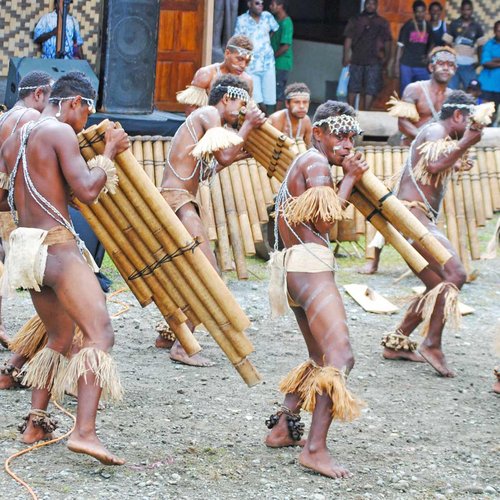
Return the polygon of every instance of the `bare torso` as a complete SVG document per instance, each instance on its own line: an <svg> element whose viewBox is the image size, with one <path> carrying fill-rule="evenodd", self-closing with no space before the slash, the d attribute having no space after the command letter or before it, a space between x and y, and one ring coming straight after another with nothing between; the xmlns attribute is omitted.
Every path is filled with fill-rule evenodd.
<svg viewBox="0 0 500 500"><path fill-rule="evenodd" d="M28 141L26 152L29 174L37 191L48 200L65 218L69 221L68 205L69 199L69 189L61 171L53 144L57 138L59 128L69 126L60 123L56 120L50 119L42 123L33 130ZM20 162L15 181L14 199L19 219L19 226L49 229L57 225L56 221L41 208L29 193L27 189L21 162ZM8 173L12 172L20 145L20 130L5 142L3 149L3 155Z"/></svg>
<svg viewBox="0 0 500 500"><path fill-rule="evenodd" d="M273 126L294 140L300 137L306 144L310 144L311 123L310 119L307 115L303 118L299 120L289 115L287 108L276 112L271 115L268 120Z"/></svg>
<svg viewBox="0 0 500 500"><path fill-rule="evenodd" d="M0 148L10 136L14 132L21 128L27 121L39 119L40 113L34 109L16 105L8 114L7 116L3 115L0 115ZM5 116L5 119L2 118Z"/></svg>
<svg viewBox="0 0 500 500"><path fill-rule="evenodd" d="M190 153L198 140L203 136L208 128L208 119L218 119L220 127L220 118L217 109L211 106L206 106L193 111L179 129L173 139L166 161L162 182L162 187L185 189L196 197L200 181L200 175L198 161Z"/></svg>
<svg viewBox="0 0 500 500"><path fill-rule="evenodd" d="M413 169L420 159L420 153L416 148L428 140L427 133L432 132L434 137L438 136L443 139L447 137L447 133L443 126L439 123L434 123L428 125L425 129L421 131L415 140L411 150L411 163L409 168ZM436 187L433 182L429 185L416 181L418 186L433 209L438 212L445 193L446 185L446 181L437 184ZM399 199L411 201L424 201L410 175L408 167L406 167L403 174L400 185L398 195Z"/></svg>
<svg viewBox="0 0 500 500"><path fill-rule="evenodd" d="M201 68L196 72L191 84L202 88L206 89L207 93L211 90L216 79L223 75L233 74L246 82L250 89L250 95L252 95L253 81L250 75L245 72L239 73L232 73L225 67L223 63L215 63Z"/></svg>
<svg viewBox="0 0 500 500"><path fill-rule="evenodd" d="M309 167L314 164L323 164L329 167L326 158L314 149L310 149L299 157L290 168L287 178L287 186L291 196L295 197L299 196L306 191L306 172ZM324 234L320 236L315 228L301 224L292 226L293 232L287 225L281 215L278 220L279 233L286 248L299 244L298 236L303 243L317 243L321 245L325 245L325 240L328 241L328 235ZM294 231L297 236L293 235Z"/></svg>
<svg viewBox="0 0 500 500"><path fill-rule="evenodd" d="M430 102L431 102L435 112L439 113L444 102L452 91L451 89L439 85L431 80L411 83L405 90L403 97L404 100L408 99L413 101L417 109L420 119L416 122L412 122L414 126L418 129L435 118ZM401 132L406 135L403 141L403 145L410 145L415 136L411 136L400 127Z"/></svg>

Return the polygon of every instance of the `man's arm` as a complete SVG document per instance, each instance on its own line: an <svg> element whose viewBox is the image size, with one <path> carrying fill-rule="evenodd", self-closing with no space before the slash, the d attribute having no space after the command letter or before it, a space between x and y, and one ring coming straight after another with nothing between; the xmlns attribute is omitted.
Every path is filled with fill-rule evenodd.
<svg viewBox="0 0 500 500"><path fill-rule="evenodd" d="M461 139L456 144L457 147L450 151L442 154L435 160L428 160L426 167L427 171L431 174L436 174L454 166L458 160L462 157L469 148L481 140L482 131L479 127L472 129L468 128ZM430 127L423 138L422 144L425 142L436 142L442 139L444 139L442 131L436 127Z"/></svg>
<svg viewBox="0 0 500 500"><path fill-rule="evenodd" d="M69 126L59 127L57 138L55 142L54 147L62 172L69 186L72 190L76 198L85 204L90 204L94 202L100 193L106 182L107 176L105 172L100 168L89 169L86 162L80 153L78 142L73 130ZM129 143L126 133L121 129L115 129L111 127L106 130L105 139L106 145L103 155L112 161L117 154L127 149Z"/></svg>
<svg viewBox="0 0 500 500"><path fill-rule="evenodd" d="M344 172L344 176L340 184L338 194L342 201L344 208L347 204L347 201L350 197L353 189L356 183L368 169L368 164L361 153L357 152L345 157L342 163L342 167Z"/></svg>
<svg viewBox="0 0 500 500"><path fill-rule="evenodd" d="M500 67L500 58L492 58L492 45L488 42L484 47L482 54L480 59L483 66L488 69L494 69Z"/></svg>
<svg viewBox="0 0 500 500"><path fill-rule="evenodd" d="M74 55L76 58L83 59L83 49L82 51L83 40L80 33L80 30L78 21L73 17L72 18L74 25L73 40L76 45L76 52Z"/></svg>
<svg viewBox="0 0 500 500"><path fill-rule="evenodd" d="M5 185L8 178L8 173L5 162L2 152L2 149L0 149L0 180L2 180L2 185L6 186ZM7 201L8 197L8 190L6 189L0 188L0 211L8 211L10 208Z"/></svg>
<svg viewBox="0 0 500 500"><path fill-rule="evenodd" d="M408 138L412 140L415 138L418 133L418 128L412 121L407 118L399 117L398 120L398 130ZM402 100L403 101L415 104L418 102L419 94L416 83L410 83L405 89L403 93Z"/></svg>
<svg viewBox="0 0 500 500"><path fill-rule="evenodd" d="M198 69L195 74L191 83L191 85L201 88L205 89L208 93L210 88L210 84L212 80L212 72L210 66L206 66Z"/></svg>
<svg viewBox="0 0 500 500"><path fill-rule="evenodd" d="M311 147L312 131L312 126L310 118L306 115L303 122L304 126L304 141L308 149Z"/></svg>
<svg viewBox="0 0 500 500"><path fill-rule="evenodd" d="M275 59L287 52L291 46L293 39L293 23L289 17L283 21L282 26L281 38L279 47L275 53Z"/></svg>
<svg viewBox="0 0 500 500"><path fill-rule="evenodd" d="M35 27L34 32L34 42L42 44L50 38L57 35L57 25L53 29L49 24L47 15L43 15Z"/></svg>

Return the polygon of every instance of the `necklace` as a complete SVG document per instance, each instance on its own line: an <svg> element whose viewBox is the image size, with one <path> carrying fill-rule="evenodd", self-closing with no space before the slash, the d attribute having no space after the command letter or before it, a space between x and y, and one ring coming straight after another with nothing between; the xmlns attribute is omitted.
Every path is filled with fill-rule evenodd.
<svg viewBox="0 0 500 500"><path fill-rule="evenodd" d="M290 110L286 109L286 113L287 125L289 133L290 134L288 134L290 138L294 138L293 135L293 130L289 111ZM301 138L301 131L302 119L299 119L298 122L297 132L295 136L295 139Z"/></svg>

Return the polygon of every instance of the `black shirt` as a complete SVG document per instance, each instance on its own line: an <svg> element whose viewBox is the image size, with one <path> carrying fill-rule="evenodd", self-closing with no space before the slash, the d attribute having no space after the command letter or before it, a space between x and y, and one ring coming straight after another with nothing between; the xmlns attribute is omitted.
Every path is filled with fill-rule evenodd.
<svg viewBox="0 0 500 500"><path fill-rule="evenodd" d="M403 46L404 50L401 58L400 63L407 66L416 67L427 67L427 55L431 45L432 29L431 24L425 21L417 24L412 18L404 24L401 29L399 34L398 45Z"/></svg>

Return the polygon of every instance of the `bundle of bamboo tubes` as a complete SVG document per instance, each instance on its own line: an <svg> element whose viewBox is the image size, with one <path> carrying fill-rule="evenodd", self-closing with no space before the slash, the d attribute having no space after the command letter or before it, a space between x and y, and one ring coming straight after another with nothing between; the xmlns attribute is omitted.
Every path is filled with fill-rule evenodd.
<svg viewBox="0 0 500 500"><path fill-rule="evenodd" d="M199 351L200 347L186 324L187 319L195 326L202 323L219 345L246 383L251 387L260 381L260 375L247 357L254 348L243 332L249 325L249 320L239 306L232 295L188 232L165 201L129 149L115 157L119 181L117 193L102 195L97 203L88 206L78 203L83 214L115 263L119 271L143 307L151 302L155 303L190 356ZM87 159L104 152L104 133L110 122L106 120L97 126L92 126L79 135L81 153Z"/></svg>

